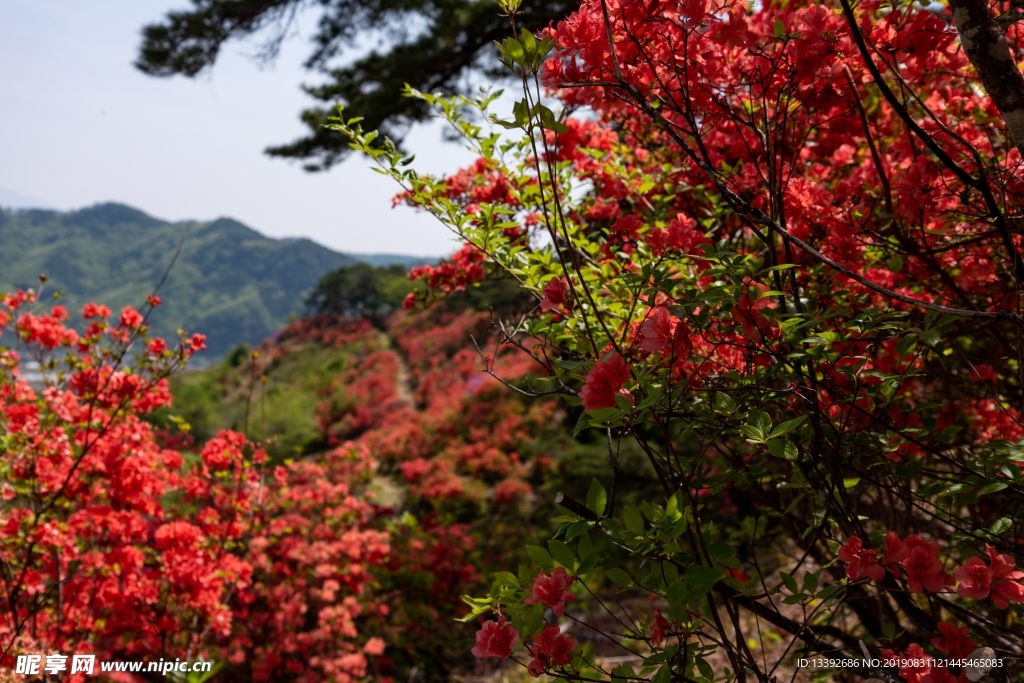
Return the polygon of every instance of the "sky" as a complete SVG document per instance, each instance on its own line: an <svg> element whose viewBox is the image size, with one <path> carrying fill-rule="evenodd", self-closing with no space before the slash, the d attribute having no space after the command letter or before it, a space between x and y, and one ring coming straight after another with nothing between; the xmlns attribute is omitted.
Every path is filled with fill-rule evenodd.
<svg viewBox="0 0 1024 683"><path fill-rule="evenodd" d="M271 237L304 236L339 251L439 256L456 249L451 234L433 218L405 207L392 208L391 199L399 188L391 180L372 172L369 163L353 156L328 173L309 174L297 163L268 157L261 151L268 145L289 142L306 133L297 113L313 102L300 91L299 84L317 82L319 75L302 70L315 15L305 16L273 65L261 67L251 56L258 46L250 43L228 43L212 71L195 79L148 77L132 67L143 25L159 20L168 10L187 7L185 0L2 0L0 12L0 205L71 210L109 201L127 204L163 220L208 220L230 216ZM436 173L451 172L471 161L470 153L454 143L443 142L440 122L417 127L406 141L419 169Z"/></svg>

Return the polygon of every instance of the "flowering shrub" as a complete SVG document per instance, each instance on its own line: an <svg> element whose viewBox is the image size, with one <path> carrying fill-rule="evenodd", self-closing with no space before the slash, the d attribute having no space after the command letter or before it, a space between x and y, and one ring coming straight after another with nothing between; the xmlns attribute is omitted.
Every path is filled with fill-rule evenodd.
<svg viewBox="0 0 1024 683"><path fill-rule="evenodd" d="M127 306L112 323L110 309L93 304L84 306L85 331L80 334L65 326L70 314L59 304L46 313L33 313L34 293L17 292L4 297L0 320L15 346L0 350L0 433L3 444L0 477L4 503L0 515L0 560L3 565L1 638L5 662L29 645L73 652L101 653L114 658L196 652L204 632L227 633L233 616L223 600L228 592L250 584L252 567L231 550L245 531L253 472L250 465L262 456L257 449L243 455L244 439L228 433L209 443L188 466L182 453L160 447L143 415L170 402L166 377L204 344L199 334L173 348L160 339L145 340L146 316ZM33 387L19 372L22 358L36 360L44 374L43 387ZM132 344L142 347L133 367L125 362ZM162 501L177 495L181 506L165 506Z"/></svg>
<svg viewBox="0 0 1024 683"><path fill-rule="evenodd" d="M398 151L340 114L333 124L402 185L404 201L432 212L476 252L534 296L535 310L501 328L500 341L529 357L545 380L524 390L534 395L561 394L570 408L583 407L576 431L596 429L608 440L609 469L583 502L561 494L557 529L546 547L528 546L532 568L496 573L487 596L470 600L473 619L498 614L483 624L474 652L480 658L514 659L530 671L575 680L772 680L803 654L843 652L864 661L846 673L883 680L938 681L1020 675L1022 578L1014 563L1021 543L1022 425L1018 298L1024 270L1017 227L1022 185L1018 104L1004 83L1023 85L1015 46L1019 29L999 5L953 0L953 16L909 3L774 3L584 0L576 14L538 37L515 29L515 0L502 1L514 35L499 46L503 61L522 81L523 97L507 121L489 114L495 95L447 98L409 91L438 110L481 158L474 166L448 179L418 175ZM623 441L636 443L659 478L664 495L637 508L621 503L617 454ZM433 285L443 292L470 284L482 272L456 262ZM581 635L588 630L633 660L612 668ZM577 120L550 109L543 87L569 108L589 106L598 120ZM963 651L970 643L969 662L944 666L926 649ZM616 637L595 622L614 619ZM522 131L521 138L503 137L496 128Z"/></svg>
<svg viewBox="0 0 1024 683"><path fill-rule="evenodd" d="M189 447L189 440L161 434L142 418L171 402L167 378L204 344L201 334L182 339L176 347L146 336L146 315L127 307L113 323L108 308L90 303L82 309L87 326L81 335L65 325L70 316L60 305L43 314L31 311L36 295L20 292L4 297L0 319L15 347L0 349L0 492L0 560L2 564L0 638L5 667L21 652L95 653L101 659L207 658L218 662L230 680L354 680L366 678L384 651L385 641L371 634L388 613L387 605L369 592L374 570L390 559L389 535L366 488L375 465L364 448L346 443L317 460L268 468L264 451L237 432L223 430L193 451L171 449L172 441ZM21 375L19 360L34 359L43 371L41 388ZM129 363L132 348L141 349Z"/></svg>

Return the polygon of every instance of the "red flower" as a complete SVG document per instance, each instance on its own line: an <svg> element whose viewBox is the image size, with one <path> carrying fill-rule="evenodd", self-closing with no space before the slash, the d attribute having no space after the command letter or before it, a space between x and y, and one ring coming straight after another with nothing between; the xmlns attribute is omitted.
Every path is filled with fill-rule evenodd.
<svg viewBox="0 0 1024 683"><path fill-rule="evenodd" d="M1024 586L1014 580L1024 578L1024 572L1014 570L1015 560L1010 556L998 554L994 546L986 544L986 548L989 559L989 567L976 555L970 558L956 570L956 579L960 582L957 592L960 597L982 599L991 596L993 602L999 609L1006 609L1009 602L1024 603Z"/></svg>
<svg viewBox="0 0 1024 683"><path fill-rule="evenodd" d="M992 571L978 556L972 556L960 567L956 571L956 578L959 583L957 590L958 595L963 598L983 599L988 597L991 591Z"/></svg>
<svg viewBox="0 0 1024 683"><path fill-rule="evenodd" d="M189 342L190 352L193 353L207 348L206 343L206 336L200 333L196 333L191 336Z"/></svg>
<svg viewBox="0 0 1024 683"><path fill-rule="evenodd" d="M564 568L559 567L549 575L541 574L535 579L532 590L532 597L524 601L524 604L532 605L539 602L552 609L555 614L559 616L564 614L565 602L575 600L576 596L568 590L575 577L569 576Z"/></svg>
<svg viewBox="0 0 1024 683"><path fill-rule="evenodd" d="M385 647L385 642L380 637L371 637L365 644L363 649L364 653L373 656L378 656L384 653Z"/></svg>
<svg viewBox="0 0 1024 683"><path fill-rule="evenodd" d="M158 337L151 340L148 345L148 352L153 355L159 356L167 351L167 347L166 343L163 339Z"/></svg>
<svg viewBox="0 0 1024 683"><path fill-rule="evenodd" d="M952 583L953 579L945 571L942 563L938 558L939 544L934 542L926 542L918 534L912 534L906 538L906 544L910 550L908 557L901 563L907 575L908 586L911 592L915 593L932 592L941 592L945 586Z"/></svg>
<svg viewBox="0 0 1024 683"><path fill-rule="evenodd" d="M625 362L618 353L613 353L605 360L598 360L587 376L586 382L579 395L586 410L592 411L604 408L616 408L616 396L621 393L628 396L629 392L623 392L622 387L629 378L631 366Z"/></svg>
<svg viewBox="0 0 1024 683"><path fill-rule="evenodd" d="M708 241L704 234L698 229L696 221L691 217L678 213L668 224L666 229L668 245L673 249L685 252L693 251L697 245Z"/></svg>
<svg viewBox="0 0 1024 683"><path fill-rule="evenodd" d="M85 304L82 309L82 314L84 319L101 318L107 318L112 314L108 306L95 304L90 302Z"/></svg>
<svg viewBox="0 0 1024 683"><path fill-rule="evenodd" d="M640 330L642 337L641 348L644 352L651 353L660 351L671 343L676 322L665 307L657 306L650 314L641 326Z"/></svg>
<svg viewBox="0 0 1024 683"><path fill-rule="evenodd" d="M741 583L745 583L750 580L750 576L745 572L740 569L730 568L726 570L726 575Z"/></svg>
<svg viewBox="0 0 1024 683"><path fill-rule="evenodd" d="M930 642L935 648L953 658L963 658L975 650L975 644L968 634L968 629L964 627L958 629L953 622L940 622L937 627L943 637L932 638Z"/></svg>
<svg viewBox="0 0 1024 683"><path fill-rule="evenodd" d="M862 542L857 535L849 538L844 546L839 549L838 556L842 561L847 563L846 574L851 581L866 578L877 581L884 578L885 570L878 563L876 550L872 548L862 550Z"/></svg>
<svg viewBox="0 0 1024 683"><path fill-rule="evenodd" d="M896 532L890 531L886 535L883 541L883 555L881 563L896 574L897 570L896 565L908 558L910 554L910 550L906 543L901 540Z"/></svg>
<svg viewBox="0 0 1024 683"><path fill-rule="evenodd" d="M670 622L661 614L660 610L656 610L651 625L651 637L653 644L659 647L664 640L666 632L670 627Z"/></svg>
<svg viewBox="0 0 1024 683"><path fill-rule="evenodd" d="M751 341L759 341L766 337L773 338L778 335L778 330L772 327L772 323L759 310L770 306L771 302L770 297L762 297L761 293L766 290L761 285L753 284L738 298L736 306L733 310L733 317L742 325L742 335Z"/></svg>
<svg viewBox="0 0 1024 683"><path fill-rule="evenodd" d="M528 666L530 674L534 678L539 677L548 666L564 666L569 664L570 660L569 654L576 645L576 640L566 634L561 634L558 626L548 626L541 634L532 640L531 654L535 657Z"/></svg>
<svg viewBox="0 0 1024 683"><path fill-rule="evenodd" d="M159 296L153 295L155 294L151 294L147 296L147 303L154 308L158 307L163 303Z"/></svg>
<svg viewBox="0 0 1024 683"><path fill-rule="evenodd" d="M559 278L553 278L542 290L545 296L540 305L542 310L547 311L555 310L562 306L566 301L567 288L563 279Z"/></svg>
<svg viewBox="0 0 1024 683"><path fill-rule="evenodd" d="M909 683L930 683L924 679L933 671L931 664L933 660L931 656L926 654L921 646L915 643L909 646L904 656L897 658L906 664L899 669L898 675ZM913 664L920 664L914 667Z"/></svg>
<svg viewBox="0 0 1024 683"><path fill-rule="evenodd" d="M503 660L509 657L519 638L519 634L510 624L505 622L504 617L500 617L497 622L491 621L486 622L476 634L476 644L471 651L474 656L482 659L490 657L497 657Z"/></svg>
<svg viewBox="0 0 1024 683"><path fill-rule="evenodd" d="M127 328L135 328L142 324L144 318L136 309L130 306L126 306L122 310L120 318L120 324Z"/></svg>

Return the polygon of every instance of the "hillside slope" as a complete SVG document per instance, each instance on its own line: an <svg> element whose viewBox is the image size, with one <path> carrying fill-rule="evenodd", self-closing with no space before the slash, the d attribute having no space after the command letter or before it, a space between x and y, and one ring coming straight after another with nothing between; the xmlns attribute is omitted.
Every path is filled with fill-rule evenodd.
<svg viewBox="0 0 1024 683"><path fill-rule="evenodd" d="M126 305L142 305L148 292L160 281L184 234L182 252L159 294L165 303L152 318L155 333L173 338L178 327L207 334L210 359L241 342L257 343L281 327L292 313L301 312L303 297L324 273L355 260L306 239L273 240L234 220L223 218L210 222L167 223L123 204L101 204L69 213L42 210L0 211L0 291L39 286L39 273L48 275L47 290L66 292L68 308L77 308L87 301L100 301L116 309Z"/></svg>

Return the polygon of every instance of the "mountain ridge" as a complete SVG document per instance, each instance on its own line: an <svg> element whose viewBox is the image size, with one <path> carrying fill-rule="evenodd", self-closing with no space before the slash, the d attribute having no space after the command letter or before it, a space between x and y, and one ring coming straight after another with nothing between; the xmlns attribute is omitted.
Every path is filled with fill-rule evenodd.
<svg viewBox="0 0 1024 683"><path fill-rule="evenodd" d="M180 247L180 253L159 293L164 303L151 318L154 333L174 340L177 328L204 333L208 338L207 360L213 360L239 343L257 344L280 328L292 316L302 314L304 297L324 273L355 261L393 258L407 266L431 260L387 255L350 256L330 249L307 238L273 239L234 219L225 216L209 221L164 221L128 205L108 202L68 212L45 209L0 209L0 291L39 287L39 274L47 274L46 292L60 291L69 310L76 311L87 301L103 302L116 310L126 305L139 306L160 281Z"/></svg>

